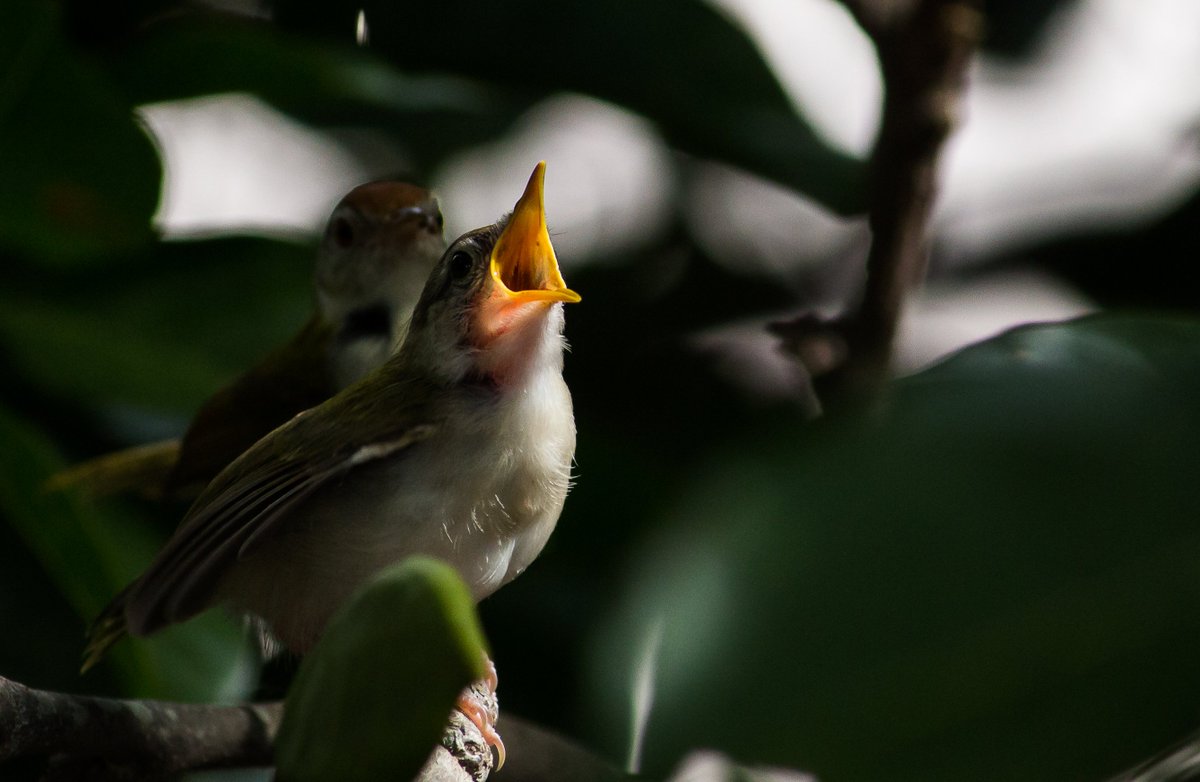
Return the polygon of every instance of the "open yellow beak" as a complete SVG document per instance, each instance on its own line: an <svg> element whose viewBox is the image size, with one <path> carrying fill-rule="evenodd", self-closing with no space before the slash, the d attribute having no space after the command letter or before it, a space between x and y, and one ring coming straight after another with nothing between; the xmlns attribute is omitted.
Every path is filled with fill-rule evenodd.
<svg viewBox="0 0 1200 782"><path fill-rule="evenodd" d="M569 289L562 277L546 226L543 197L545 161L537 164L520 199L517 203L507 225L493 248L490 260L490 271L497 290L513 303L542 301L575 303L581 300L580 295Z"/></svg>

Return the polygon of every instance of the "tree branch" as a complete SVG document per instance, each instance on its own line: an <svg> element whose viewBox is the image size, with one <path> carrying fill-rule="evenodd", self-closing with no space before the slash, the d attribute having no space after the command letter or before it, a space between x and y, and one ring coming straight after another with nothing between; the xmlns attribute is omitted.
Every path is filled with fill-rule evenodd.
<svg viewBox="0 0 1200 782"><path fill-rule="evenodd" d="M169 779L187 770L239 767L263 767L273 765L272 745L283 714L283 701L256 704L212 705L98 698L35 690L0 676L0 777L8 778L4 771L19 770L24 778L53 782L82 779L91 782L118 782ZM561 779L596 782L624 779L611 765L562 738L528 722L508 716L499 726L508 749L508 761L498 778L506 782L544 782ZM441 745L435 749L417 782L485 782L492 772L493 753L476 726L459 712L453 711ZM484 689L475 692L495 716L494 693Z"/></svg>
<svg viewBox="0 0 1200 782"><path fill-rule="evenodd" d="M155 701L127 701L71 695L31 689L0 676L0 763L22 758L27 768L42 768L41 779L166 779L184 770L221 767L270 765L272 743L282 715L282 703L228 706L186 704Z"/></svg>
<svg viewBox="0 0 1200 782"><path fill-rule="evenodd" d="M867 392L886 377L896 330L907 294L924 276L927 254L927 225L937 191L936 171L939 152L955 123L959 97L963 89L967 66L981 34L982 18L980 0L842 0L873 41L878 53L885 89L881 126L870 167L869 221L873 234L863 295L857 307L831 322L807 315L771 326L783 339L785 348L798 357L818 380L820 395Z"/></svg>
<svg viewBox="0 0 1200 782"><path fill-rule="evenodd" d="M84 779L94 782L124 782L128 780L165 780L190 770L237 767L263 767L273 765L273 744L283 713L283 701L255 704L215 705L98 698L35 690L0 676L0 766L17 761L28 777L50 782ZM484 782L491 770L493 755L476 726L455 710L441 745L436 748L419 782Z"/></svg>

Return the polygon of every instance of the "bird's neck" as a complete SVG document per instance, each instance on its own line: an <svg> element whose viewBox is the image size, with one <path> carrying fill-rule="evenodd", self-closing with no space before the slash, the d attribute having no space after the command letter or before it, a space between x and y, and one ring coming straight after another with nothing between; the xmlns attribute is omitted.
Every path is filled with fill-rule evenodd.
<svg viewBox="0 0 1200 782"><path fill-rule="evenodd" d="M338 388L345 388L361 379L383 364L393 354L396 343L396 313L387 302L376 300L345 311L331 326L334 333L329 356L331 373Z"/></svg>
<svg viewBox="0 0 1200 782"><path fill-rule="evenodd" d="M474 374L501 389L526 387L539 375L546 373L560 376L563 366L563 355L566 345L563 335L564 316L562 304L555 303L523 321L520 325L494 337L478 349L474 356Z"/></svg>
<svg viewBox="0 0 1200 782"><path fill-rule="evenodd" d="M526 387L538 377L546 374L561 375L566 344L562 334L564 322L561 304L555 303L523 319L517 327L490 334L484 339L457 331L438 331L434 322L424 321L410 332L398 354L388 363L388 372L423 377L444 388L463 386L485 387L499 393Z"/></svg>

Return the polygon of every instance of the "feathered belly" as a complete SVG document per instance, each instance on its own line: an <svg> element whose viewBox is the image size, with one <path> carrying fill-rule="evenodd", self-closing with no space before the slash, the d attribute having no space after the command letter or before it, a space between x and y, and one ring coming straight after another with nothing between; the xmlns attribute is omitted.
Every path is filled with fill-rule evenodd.
<svg viewBox="0 0 1200 782"><path fill-rule="evenodd" d="M288 522L287 530L237 564L222 585L221 594L236 607L261 618L284 647L302 653L311 647L333 613L376 572L417 553L440 558L455 567L478 601L521 573L541 550L554 528L566 496L574 441L572 425L568 436L556 440L512 438L504 450L486 454L448 438L439 445L450 453L422 452L375 467L367 465L324 489Z"/></svg>

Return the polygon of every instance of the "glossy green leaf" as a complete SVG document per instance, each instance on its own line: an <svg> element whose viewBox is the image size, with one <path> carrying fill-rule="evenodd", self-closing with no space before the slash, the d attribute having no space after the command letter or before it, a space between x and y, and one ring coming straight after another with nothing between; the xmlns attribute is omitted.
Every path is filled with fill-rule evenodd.
<svg viewBox="0 0 1200 782"><path fill-rule="evenodd" d="M64 466L44 437L7 411L0 411L0 515L24 542L24 549L0 551L0 567L6 558L33 556L78 614L73 626L78 642L77 654L82 655L84 628L122 587L135 577L149 561L160 541L151 527L127 515L98 508L66 493L46 492L43 485L47 477ZM253 670L241 630L223 615L213 613L148 640L124 641L111 654L126 695L192 700L239 697L246 693ZM46 628L29 628L22 642L29 643Z"/></svg>
<svg viewBox="0 0 1200 782"><path fill-rule="evenodd" d="M334 37L349 46L357 15L362 9L369 25L371 48L413 72L450 72L529 91L579 91L626 106L653 120L672 143L694 155L727 161L811 195L834 210L845 213L861 210L864 201L862 164L828 147L796 112L747 35L709 5L695 0L605 0L583 3L530 0L490 3L450 0L415 9L383 0L286 0L277 4L277 17L285 28Z"/></svg>
<svg viewBox="0 0 1200 782"><path fill-rule="evenodd" d="M440 739L458 692L484 674L485 643L469 592L451 566L418 556L382 572L333 618L315 649L304 660L289 697L276 746L279 779L291 782L337 779L346 781L414 778Z"/></svg>
<svg viewBox="0 0 1200 782"><path fill-rule="evenodd" d="M823 780L1102 780L1195 729L1200 678L1194 659L1200 632L1200 321L1107 315L1065 324L1027 326L965 351L933 369L897 383L880 409L811 429L779 422L768 432L749 432L699 471L668 514L666 529L645 547L618 620L599 631L597 686L607 697L609 720L625 726L633 657L659 633L656 697L645 740L651 771L666 769L691 747L714 746L743 761L777 763L814 772Z"/></svg>
<svg viewBox="0 0 1200 782"><path fill-rule="evenodd" d="M8 359L22 374L61 397L83 400L94 406L118 403L187 412L274 347L284 343L306 320L311 304L312 248L268 239L236 238L159 243L152 252L113 268L60 276L38 276L14 271L0 290L0 343Z"/></svg>
<svg viewBox="0 0 1200 782"><path fill-rule="evenodd" d="M0 192L0 246L64 262L129 251L151 239L151 219L159 197L160 165L149 139L135 123L131 105L112 88L99 69L69 48L60 33L57 7L47 0L14 0L5 4L5 22L0 27Z"/></svg>

